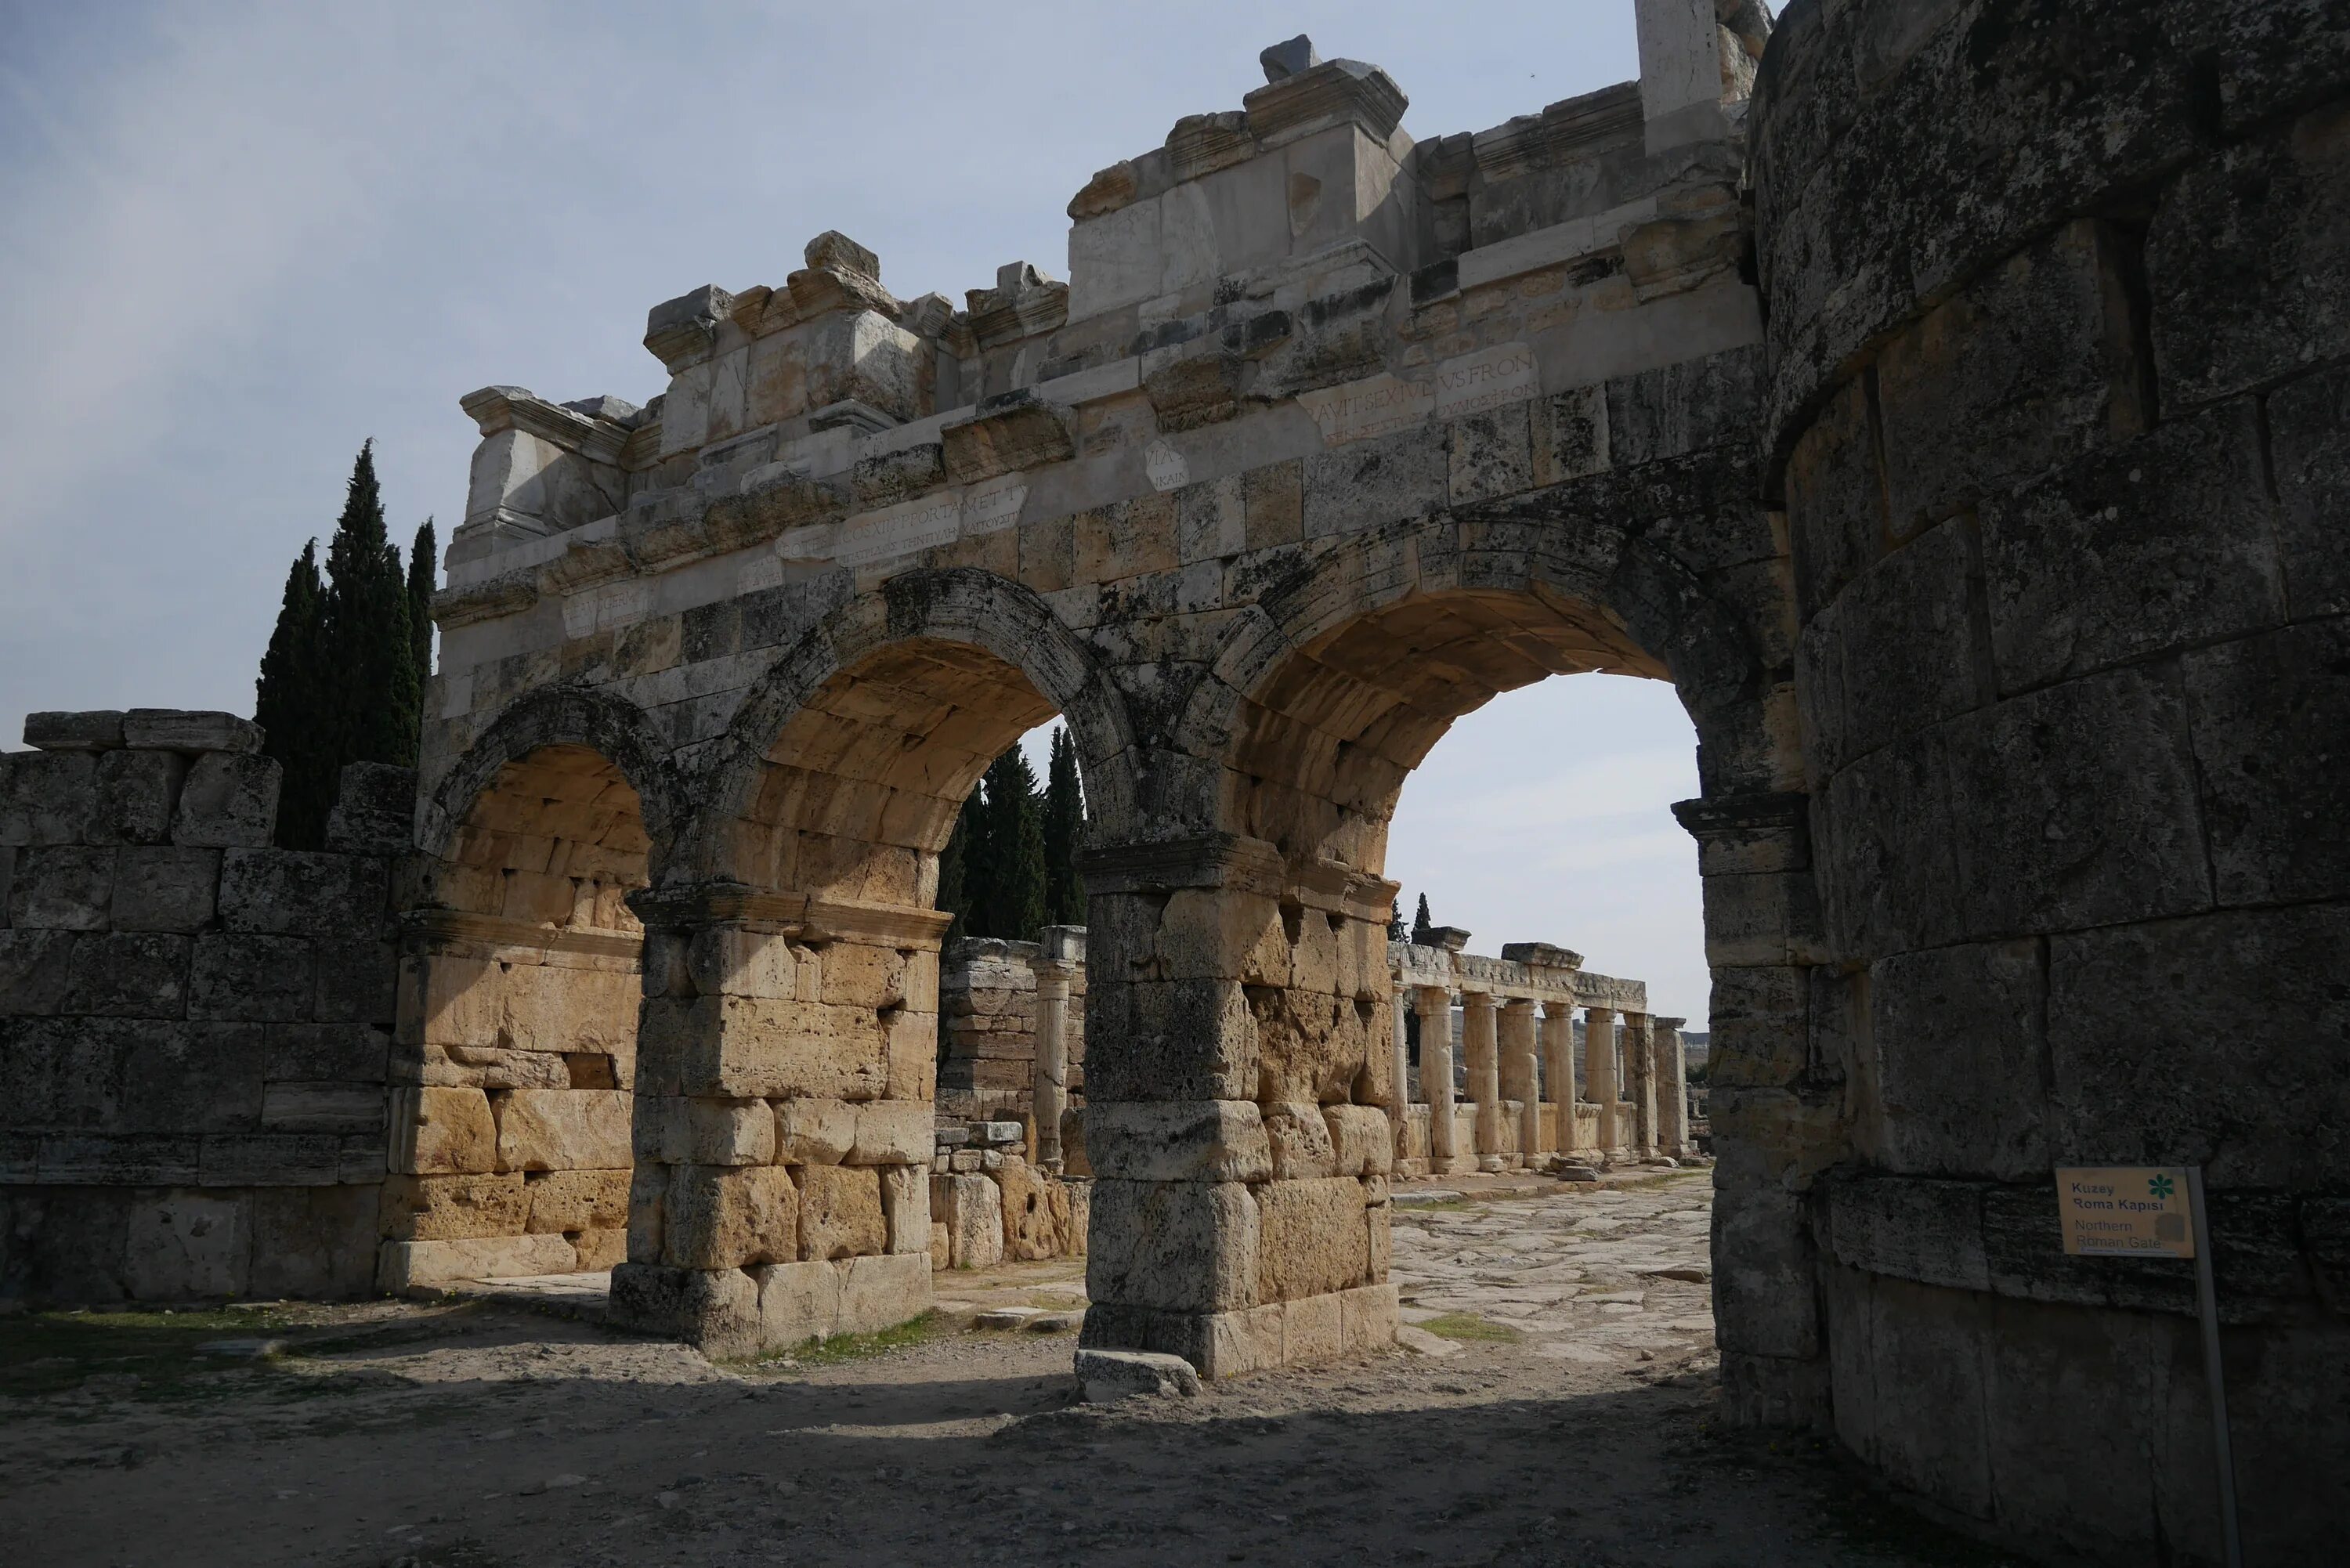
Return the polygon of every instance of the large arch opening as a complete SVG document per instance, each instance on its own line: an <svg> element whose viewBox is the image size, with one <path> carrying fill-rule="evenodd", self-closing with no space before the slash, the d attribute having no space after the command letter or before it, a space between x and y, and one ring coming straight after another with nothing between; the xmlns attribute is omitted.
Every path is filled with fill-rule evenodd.
<svg viewBox="0 0 2350 1568"><path fill-rule="evenodd" d="M652 846L639 794L617 764L590 746L559 742L536 745L495 768L425 867L425 897L405 929L394 1072L401 1081L381 1216L386 1244L380 1282L388 1288L610 1269L626 1256L643 930L628 898L650 883Z"/></svg>

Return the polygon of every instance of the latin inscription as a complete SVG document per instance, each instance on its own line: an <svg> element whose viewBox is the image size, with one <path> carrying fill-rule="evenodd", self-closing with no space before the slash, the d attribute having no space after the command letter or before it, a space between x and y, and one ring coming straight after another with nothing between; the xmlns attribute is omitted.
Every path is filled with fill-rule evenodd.
<svg viewBox="0 0 2350 1568"><path fill-rule="evenodd" d="M1407 379L1386 373L1341 386L1301 393L1296 400L1316 424L1328 446L1382 436L1414 428L1431 418L1456 419L1534 397L1539 389L1539 368L1531 348L1522 342L1498 346L1449 360Z"/></svg>
<svg viewBox="0 0 2350 1568"><path fill-rule="evenodd" d="M948 493L849 518L842 524L835 558L841 566L858 567L952 543L960 535L962 514L960 493Z"/></svg>

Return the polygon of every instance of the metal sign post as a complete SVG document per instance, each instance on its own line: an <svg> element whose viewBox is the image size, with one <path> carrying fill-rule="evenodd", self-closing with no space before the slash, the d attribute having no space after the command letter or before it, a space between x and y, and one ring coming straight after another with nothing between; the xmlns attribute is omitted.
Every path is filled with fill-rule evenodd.
<svg viewBox="0 0 2350 1568"><path fill-rule="evenodd" d="M2198 1304L2213 1428L2225 1560L2229 1568L2241 1568L2241 1552L2206 1202L2200 1167L2181 1168L2059 1168L2055 1175L2064 1251L2072 1255L2189 1258L2196 1263Z"/></svg>

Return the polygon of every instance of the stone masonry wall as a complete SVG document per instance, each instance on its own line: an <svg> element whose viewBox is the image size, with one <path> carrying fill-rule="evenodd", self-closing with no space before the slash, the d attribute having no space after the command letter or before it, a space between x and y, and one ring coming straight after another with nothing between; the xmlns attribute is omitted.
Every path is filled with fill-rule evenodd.
<svg viewBox="0 0 2350 1568"><path fill-rule="evenodd" d="M225 714L136 711L31 715L24 737L36 750L0 754L0 1299L39 1302L171 1301L248 1295L348 1296L370 1289L386 1142L386 1067L393 1011L392 867L408 835L414 774L365 765L347 769L324 852L271 848L280 775L252 723Z"/></svg>
<svg viewBox="0 0 2350 1568"><path fill-rule="evenodd" d="M940 1004L942 1034L937 1110L941 1118L971 1121L1021 1120L1030 1114L1037 1020L1035 975L1028 961L1039 950L1035 943L972 939L949 945L941 958ZM1073 972L1066 1022L1070 1092L1083 1095L1085 969L1079 964Z"/></svg>
<svg viewBox="0 0 2350 1568"><path fill-rule="evenodd" d="M1810 866L1819 911L1797 965L1716 969L1711 1111L1721 1157L1717 1279L1726 1384L1749 1416L1825 1414L1853 1450L1966 1522L2033 1549L2136 1563L2219 1561L2214 1459L2188 1264L2062 1256L2052 1167L2187 1163L2207 1170L2247 1562L2337 1556L2350 1425L2350 1211L2338 1180L2350 1137L2350 793L2341 740L2350 730L2350 17L2322 0L1994 0L1801 4L1771 38L1750 123L1770 367L1765 439L1793 547L1809 829L1776 839L1780 865Z"/></svg>

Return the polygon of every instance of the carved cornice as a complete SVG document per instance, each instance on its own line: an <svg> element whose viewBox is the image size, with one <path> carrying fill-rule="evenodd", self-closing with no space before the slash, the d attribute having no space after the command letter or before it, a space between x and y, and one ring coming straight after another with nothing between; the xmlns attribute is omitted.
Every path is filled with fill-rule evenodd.
<svg viewBox="0 0 2350 1568"><path fill-rule="evenodd" d="M484 439L513 428L598 462L619 464L621 450L633 432L613 420L596 418L549 401L516 386L494 386L477 389L459 400L462 410L475 421Z"/></svg>
<svg viewBox="0 0 2350 1568"><path fill-rule="evenodd" d="M556 928L504 917L439 909L410 910L400 918L403 946L411 953L441 950L452 944L470 944L491 948L517 949L638 961L642 950L642 936L627 932Z"/></svg>
<svg viewBox="0 0 2350 1568"><path fill-rule="evenodd" d="M760 891L743 884L721 882L680 888L639 889L627 901L649 929L688 932L713 926L736 926L815 943L839 940L906 948L937 949L953 919L951 913L931 909L824 898L808 894Z"/></svg>

